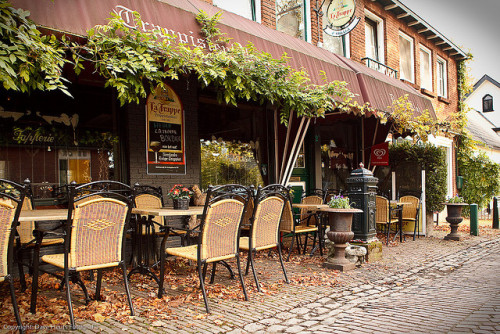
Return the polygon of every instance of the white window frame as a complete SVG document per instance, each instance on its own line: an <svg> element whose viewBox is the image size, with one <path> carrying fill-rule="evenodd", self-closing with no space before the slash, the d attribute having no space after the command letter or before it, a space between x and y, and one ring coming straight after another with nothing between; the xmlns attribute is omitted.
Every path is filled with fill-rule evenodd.
<svg viewBox="0 0 500 334"><path fill-rule="evenodd" d="M304 31L306 35L304 40L307 42L311 43L312 39L311 21L311 17L310 0L301 0L303 7L304 22L302 23L306 25ZM276 11L277 1L279 0L274 0L274 4L276 19L276 25L278 22L278 16Z"/></svg>
<svg viewBox="0 0 500 334"><path fill-rule="evenodd" d="M384 49L385 51L384 38L384 22L382 18L369 11L365 9L364 12L366 17L373 21L377 24L377 39L379 60L378 61L383 64L385 64L385 54ZM366 42L366 35L365 37L365 44Z"/></svg>
<svg viewBox="0 0 500 334"><path fill-rule="evenodd" d="M436 91L437 95L441 97L446 98L448 97L448 92L447 85L448 87L447 76L447 64L446 60L439 56L437 56L436 65L436 84L437 86ZM438 64L440 63L443 64L443 83L444 91L441 95L440 92L439 75L440 73Z"/></svg>
<svg viewBox="0 0 500 334"><path fill-rule="evenodd" d="M398 45L398 53L400 52L399 47L399 37L401 37L410 42L410 46L411 52L410 51L411 59L411 73L412 77L411 80L408 78L401 78L409 82L414 83L415 83L415 59L414 40L410 36L400 31L399 30ZM401 59L399 60L400 64L400 78L401 76Z"/></svg>
<svg viewBox="0 0 500 334"><path fill-rule="evenodd" d="M430 87L427 87L423 85L422 75L423 73L423 65L421 61L420 62L420 87L426 89L430 91L433 91L433 76L432 74L433 70L432 55L432 51L426 47L422 45L420 45L419 52L419 59L421 60L420 56L422 51L428 55L429 65L429 69Z"/></svg>
<svg viewBox="0 0 500 334"><path fill-rule="evenodd" d="M255 8L254 7L255 15L255 22L261 23L262 19L261 8L261 0L253 0L253 1ZM231 11L218 6L216 4L212 4L214 5L214 7L220 8L225 11L231 12L233 13L241 16L244 17L238 13L234 12ZM246 18L251 20L253 19L251 18ZM234 1L236 0L232 0Z"/></svg>

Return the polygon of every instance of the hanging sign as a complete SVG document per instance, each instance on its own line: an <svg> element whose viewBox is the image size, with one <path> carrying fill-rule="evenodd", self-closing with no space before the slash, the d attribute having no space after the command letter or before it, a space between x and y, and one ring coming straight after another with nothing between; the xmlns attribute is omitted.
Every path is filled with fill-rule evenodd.
<svg viewBox="0 0 500 334"><path fill-rule="evenodd" d="M383 143L372 146L371 151L371 165L374 166L388 166L389 164L389 152L388 142Z"/></svg>
<svg viewBox="0 0 500 334"><path fill-rule="evenodd" d="M329 24L323 29L325 33L335 37L339 37L345 35L355 28L358 23L359 23L360 19L359 17L354 17L356 5L354 0L331 0L329 5L327 9L326 18Z"/></svg>
<svg viewBox="0 0 500 334"><path fill-rule="evenodd" d="M147 141L146 145L147 169L147 174L186 174L185 151L184 124L184 113L180 99L173 89L167 85L165 90L158 87L147 97L146 112L146 131Z"/></svg>

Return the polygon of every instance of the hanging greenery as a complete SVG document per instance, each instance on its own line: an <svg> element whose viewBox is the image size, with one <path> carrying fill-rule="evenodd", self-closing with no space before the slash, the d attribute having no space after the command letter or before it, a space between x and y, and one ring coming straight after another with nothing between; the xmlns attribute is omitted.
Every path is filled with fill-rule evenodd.
<svg viewBox="0 0 500 334"><path fill-rule="evenodd" d="M404 163L409 163L413 166L418 166L426 171L426 180L425 184L426 194L426 207L428 212L440 211L443 210L443 203L446 198L446 182L447 172L445 159L446 155L444 149L428 143L417 144L413 145L406 141L400 144L391 145L389 151L389 162L392 170L395 170ZM420 170L415 170L414 174L420 173Z"/></svg>
<svg viewBox="0 0 500 334"><path fill-rule="evenodd" d="M181 76L195 75L202 87L215 87L220 102L235 105L242 100L272 103L280 112L282 123L287 124L289 113L293 110L297 116L323 117L326 111L337 110L362 115L367 111L376 112L367 105L358 105L346 82L329 80L323 71L324 85L313 84L307 71L293 69L287 63L288 57L285 53L277 60L271 54L257 50L252 44L242 45L238 43L229 44L229 39L221 33L217 26L220 18L220 13L210 17L204 11L198 14L197 19L206 38L210 52L183 44L176 44L174 37L160 29L147 32L132 28L113 12L108 24L96 26L88 31L87 39L84 44L76 41L70 42L63 36L59 41L53 36L42 36L33 22L27 19L28 12L14 9L4 0L0 0L0 7L7 27L0 30L1 42L7 46L0 57L0 77L4 78L4 88L25 91L32 89L50 90L59 89L67 93L67 89L63 82L62 67L67 60L64 51L71 51L75 73L79 74L86 66L92 65L97 73L105 79L105 86L115 88L120 103L138 103L156 86L163 86L166 79L176 80ZM417 133L423 141L426 133L434 133L439 126L425 112L410 122L413 109L406 95L394 101L387 111L376 113L385 121L393 122L397 131ZM141 16L134 11L135 26L142 26ZM27 36L15 34L19 30Z"/></svg>

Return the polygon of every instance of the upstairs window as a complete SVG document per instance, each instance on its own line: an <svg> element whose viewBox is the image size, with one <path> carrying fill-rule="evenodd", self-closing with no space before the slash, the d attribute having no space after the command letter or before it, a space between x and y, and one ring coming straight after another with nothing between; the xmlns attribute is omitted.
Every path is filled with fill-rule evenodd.
<svg viewBox="0 0 500 334"><path fill-rule="evenodd" d="M493 99L491 95L488 94L484 96L482 100L483 108L483 112L489 112L493 111Z"/></svg>
<svg viewBox="0 0 500 334"><path fill-rule="evenodd" d="M432 91L432 72L431 51L421 45L420 50L420 87L430 91Z"/></svg>
<svg viewBox="0 0 500 334"><path fill-rule="evenodd" d="M446 61L439 57L437 59L436 83L437 85L437 92L438 96L442 97L447 98L447 68Z"/></svg>
<svg viewBox="0 0 500 334"><path fill-rule="evenodd" d="M400 67L400 78L413 83L415 82L414 77L414 50L413 39L405 34L400 32L399 37L399 45Z"/></svg>
<svg viewBox="0 0 500 334"><path fill-rule="evenodd" d="M384 64L384 30L383 21L381 18L370 12L365 10L365 57L366 57L381 63ZM377 70L376 64L372 64L376 67L369 66Z"/></svg>
<svg viewBox="0 0 500 334"><path fill-rule="evenodd" d="M260 11L260 0L213 0L213 5L218 7L224 10L237 14L246 18L254 21L261 22Z"/></svg>
<svg viewBox="0 0 500 334"><path fill-rule="evenodd" d="M310 16L307 8L309 8L309 0L276 0L276 29L289 35L306 41L310 41L307 22L310 22Z"/></svg>

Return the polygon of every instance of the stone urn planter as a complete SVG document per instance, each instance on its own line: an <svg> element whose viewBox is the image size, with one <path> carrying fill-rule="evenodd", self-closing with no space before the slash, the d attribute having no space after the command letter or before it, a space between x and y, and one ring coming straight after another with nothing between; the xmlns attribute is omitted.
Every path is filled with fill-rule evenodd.
<svg viewBox="0 0 500 334"><path fill-rule="evenodd" d="M329 256L323 264L323 267L343 271L347 271L355 268L355 264L346 259L345 254L345 249L354 236L354 232L352 232L352 221L354 213L361 213L363 210L354 209L324 208L320 211L328 213L328 218L330 230L327 234L328 239L333 242L334 252L333 257Z"/></svg>
<svg viewBox="0 0 500 334"><path fill-rule="evenodd" d="M462 212L463 207L469 205L466 203L443 203L447 208L447 214L446 221L450 224L451 232L443 238L446 240L450 240L459 241L461 238L457 231L459 224L463 221Z"/></svg>

